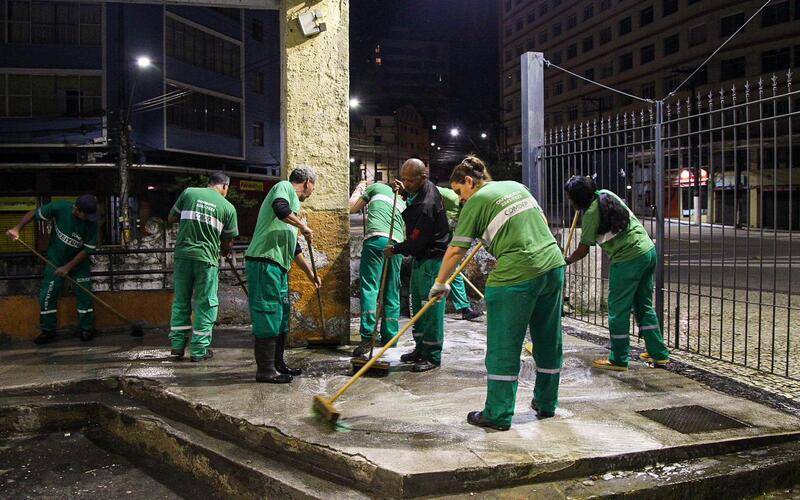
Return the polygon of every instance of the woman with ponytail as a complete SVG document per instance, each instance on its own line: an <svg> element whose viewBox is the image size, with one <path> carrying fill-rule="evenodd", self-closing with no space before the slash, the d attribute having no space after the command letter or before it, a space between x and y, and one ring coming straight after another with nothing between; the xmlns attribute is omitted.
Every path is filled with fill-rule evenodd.
<svg viewBox="0 0 800 500"><path fill-rule="evenodd" d="M640 334L644 337L647 351L639 357L644 360L661 366L669 362L669 352L663 341L657 316L652 303L655 267L657 259L655 246L643 226L619 197L611 191L597 189L594 181L588 177L573 176L565 185L565 191L574 208L582 212L581 238L579 246L566 260L568 265L580 260L588 254L590 246L597 244L611 257L608 301L611 350L609 357L595 360L593 364L594 368L622 371L627 371L630 357L629 331L630 327L630 313L633 308Z"/></svg>
<svg viewBox="0 0 800 500"><path fill-rule="evenodd" d="M450 180L451 186L464 204L430 297L447 295L449 287L445 282L474 242L479 238L498 262L486 282L485 297L487 308L487 349L485 362L487 371L487 394L484 410L469 412L467 422L473 425L501 430L508 430L514 413L522 344L529 327L535 348L534 355L537 371L532 406L539 419L553 417L557 405L562 356L561 324L562 292L565 262L539 205L524 185L511 181L493 182L483 162L478 157L468 156L454 170Z"/></svg>

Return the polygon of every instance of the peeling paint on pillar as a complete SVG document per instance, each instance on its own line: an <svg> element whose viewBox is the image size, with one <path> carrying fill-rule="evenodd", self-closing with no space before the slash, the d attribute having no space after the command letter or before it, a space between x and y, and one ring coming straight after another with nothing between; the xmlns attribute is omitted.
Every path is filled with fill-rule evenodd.
<svg viewBox="0 0 800 500"><path fill-rule="evenodd" d="M284 141L284 178L296 167L303 164L314 166L319 176L313 195L303 204L303 213L314 232L314 255L323 284L324 313L328 335L347 339L349 334L349 218L347 206L349 180L349 0L326 0L308 1L284 0L282 4L283 59L282 64L282 117ZM303 273L294 266L289 276L292 308L291 344L302 344L305 338L322 334L316 292ZM300 31L296 16L309 9L322 12L327 30L308 39Z"/></svg>

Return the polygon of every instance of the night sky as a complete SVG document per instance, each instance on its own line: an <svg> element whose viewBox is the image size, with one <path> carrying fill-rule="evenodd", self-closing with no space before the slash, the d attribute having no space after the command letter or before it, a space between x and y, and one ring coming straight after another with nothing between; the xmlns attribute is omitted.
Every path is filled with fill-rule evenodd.
<svg viewBox="0 0 800 500"><path fill-rule="evenodd" d="M499 119L497 2L493 0L352 0L350 33L351 47L351 93L370 101L369 90L361 84L368 73L373 49L393 26L411 28L413 37L419 40L449 42L450 66L449 124L444 126L459 125L469 132L472 137L477 137L481 131L490 129ZM421 114L426 115L426 110L420 109Z"/></svg>

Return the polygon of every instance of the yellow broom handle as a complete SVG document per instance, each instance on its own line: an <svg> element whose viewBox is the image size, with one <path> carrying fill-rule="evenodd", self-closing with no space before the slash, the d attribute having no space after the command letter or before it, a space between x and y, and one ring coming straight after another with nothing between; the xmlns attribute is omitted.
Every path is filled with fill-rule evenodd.
<svg viewBox="0 0 800 500"><path fill-rule="evenodd" d="M567 257L569 249L571 245L572 241L579 217L580 212L576 211L574 215L573 219L568 236L566 244L564 248L564 256Z"/></svg>
<svg viewBox="0 0 800 500"><path fill-rule="evenodd" d="M484 294L467 278L466 274L461 273L461 275L466 284L470 286L473 291L481 298L479 299L484 299Z"/></svg>
<svg viewBox="0 0 800 500"><path fill-rule="evenodd" d="M350 379L328 402L332 404L335 401L357 380L373 366L382 355L398 341L401 336L413 326L424 313L441 298L435 297L427 301L423 306L411 319L388 343L355 374ZM473 248L467 256L451 275L446 282L448 286L462 271L475 255L483 246L480 241Z"/></svg>

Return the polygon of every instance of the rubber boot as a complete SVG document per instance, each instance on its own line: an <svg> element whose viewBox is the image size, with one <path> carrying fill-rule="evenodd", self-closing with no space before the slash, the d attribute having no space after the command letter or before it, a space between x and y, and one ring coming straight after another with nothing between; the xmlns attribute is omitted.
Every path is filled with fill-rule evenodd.
<svg viewBox="0 0 800 500"><path fill-rule="evenodd" d="M51 341L56 338L56 334L54 331L50 331L42 330L39 336L34 339L34 343L38 345L43 345Z"/></svg>
<svg viewBox="0 0 800 500"><path fill-rule="evenodd" d="M404 363L416 363L422 359L422 351L414 347L414 350L410 352L404 354L400 356L400 361Z"/></svg>
<svg viewBox="0 0 800 500"><path fill-rule="evenodd" d="M372 347L372 342L371 338L366 340L362 340L353 351L352 356L355 358L364 356L369 353Z"/></svg>
<svg viewBox="0 0 800 500"><path fill-rule="evenodd" d="M293 376L301 376L302 370L298 368L291 368L286 365L284 355L287 338L287 334L283 333L278 336L276 340L275 363L275 367L280 374L285 374Z"/></svg>
<svg viewBox="0 0 800 500"><path fill-rule="evenodd" d="M292 375L279 373L275 366L275 360L277 337L265 339L255 339L254 353L257 365L256 382L280 384L288 383L292 381Z"/></svg>

